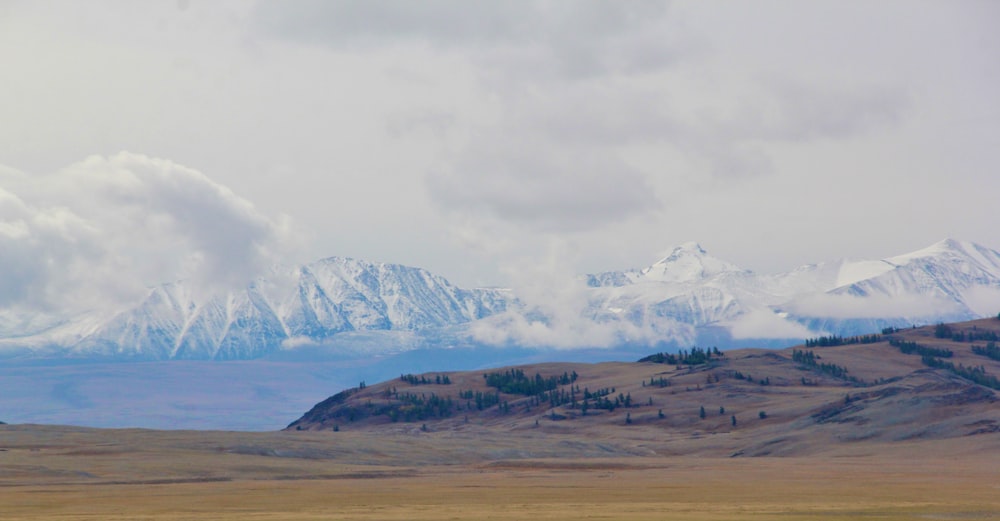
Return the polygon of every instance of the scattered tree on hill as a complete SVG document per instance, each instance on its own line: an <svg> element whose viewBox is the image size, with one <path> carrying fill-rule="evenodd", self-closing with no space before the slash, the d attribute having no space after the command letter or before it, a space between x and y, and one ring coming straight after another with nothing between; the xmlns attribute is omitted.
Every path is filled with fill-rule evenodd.
<svg viewBox="0 0 1000 521"><path fill-rule="evenodd" d="M720 406L719 410L719 414L722 415L726 414L725 413L725 408L722 406Z"/></svg>
<svg viewBox="0 0 1000 521"><path fill-rule="evenodd" d="M941 339L948 339L958 342L975 341L979 340L986 341L1000 341L1000 335L993 331L985 330L980 332L975 325L972 331L956 331L950 326L946 324L940 323L935 326L934 336Z"/></svg>
<svg viewBox="0 0 1000 521"><path fill-rule="evenodd" d="M793 350L792 360L810 368L837 378L847 380L856 383L863 383L858 379L848 375L848 368L831 363L823 363L816 361L819 359L813 351L807 351ZM803 378L803 385L805 383Z"/></svg>
<svg viewBox="0 0 1000 521"><path fill-rule="evenodd" d="M578 376L575 370L572 374L564 373L561 377L553 376L546 378L537 373L531 378L527 377L522 369L515 369L502 372L488 373L483 375L486 385L493 387L506 394L518 394L528 396L533 396L556 389L559 385L568 385L576 381Z"/></svg>
<svg viewBox="0 0 1000 521"><path fill-rule="evenodd" d="M915 354L921 356L928 356L945 358L949 358L953 356L953 352L949 349L924 346L911 341L907 341L898 339L892 339L889 344L896 347L904 354Z"/></svg>
<svg viewBox="0 0 1000 521"><path fill-rule="evenodd" d="M705 419L706 415L706 412L704 406L701 406L700 409L699 416L701 419Z"/></svg>
<svg viewBox="0 0 1000 521"><path fill-rule="evenodd" d="M935 325L934 336L940 339L952 338L952 332L951 328L947 325L942 323Z"/></svg>
<svg viewBox="0 0 1000 521"><path fill-rule="evenodd" d="M843 337L835 335L806 339L805 342L805 347L831 347L843 345L868 344L875 343L882 341L882 336L874 333L869 335L863 335L848 337Z"/></svg>
<svg viewBox="0 0 1000 521"><path fill-rule="evenodd" d="M735 427L737 425L737 421L735 415L732 415L731 418L731 425Z"/></svg>
<svg viewBox="0 0 1000 521"><path fill-rule="evenodd" d="M477 410L484 410L501 403L499 392L495 393L467 390L467 391L459 391L459 398L468 401L468 408L470 408L473 401Z"/></svg>
<svg viewBox="0 0 1000 521"><path fill-rule="evenodd" d="M667 352L658 353L641 358L638 362L648 362L672 365L698 365L710 362L714 359L721 359L725 355L715 347L703 349L696 346L689 351L681 349L677 354L665 353Z"/></svg>
<svg viewBox="0 0 1000 521"><path fill-rule="evenodd" d="M653 386L662 388L667 387L671 385L671 381L666 378L662 376L658 378L650 377L649 386ZM643 381L644 385L645 387L645 381Z"/></svg>
<svg viewBox="0 0 1000 521"><path fill-rule="evenodd" d="M759 417L759 419L766 419L767 417L767 415L765 411L760 411L758 415Z"/></svg>
<svg viewBox="0 0 1000 521"><path fill-rule="evenodd" d="M1000 341L1000 335L993 331L987 330L979 330L974 325L972 331L957 331L952 333L951 340L958 342L989 341Z"/></svg>
<svg viewBox="0 0 1000 521"><path fill-rule="evenodd" d="M430 384L445 385L450 385L451 381L448 375L436 375L433 380L428 378L424 375L418 376L411 374L407 374L403 375L400 375L400 380L411 385L426 385Z"/></svg>
<svg viewBox="0 0 1000 521"><path fill-rule="evenodd" d="M961 364L957 366L951 362L947 362L931 356L925 356L921 359L923 364L933 368L938 368L947 370L961 377L983 386L989 387L993 389L1000 390L1000 379L993 375L988 374L983 366L975 367L966 367Z"/></svg>
<svg viewBox="0 0 1000 521"><path fill-rule="evenodd" d="M987 357L994 360L1000 361L1000 348L998 348L996 342L988 342L985 347L976 345L973 345L971 349L975 354Z"/></svg>

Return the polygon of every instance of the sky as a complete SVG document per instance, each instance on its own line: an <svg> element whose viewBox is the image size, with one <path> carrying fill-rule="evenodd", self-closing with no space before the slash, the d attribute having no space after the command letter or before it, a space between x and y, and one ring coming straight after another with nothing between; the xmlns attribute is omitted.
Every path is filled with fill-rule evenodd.
<svg viewBox="0 0 1000 521"><path fill-rule="evenodd" d="M422 1L0 1L0 306L85 308L137 295L145 287L184 278L206 287L240 283L274 263L302 263L334 255L423 267L462 286L522 286L536 279L649 265L681 242L696 241L715 256L765 274L836 258L881 258L912 251L951 236L1000 249L997 203L1000 190L1000 3L988 1L512 1L508 2Z"/></svg>

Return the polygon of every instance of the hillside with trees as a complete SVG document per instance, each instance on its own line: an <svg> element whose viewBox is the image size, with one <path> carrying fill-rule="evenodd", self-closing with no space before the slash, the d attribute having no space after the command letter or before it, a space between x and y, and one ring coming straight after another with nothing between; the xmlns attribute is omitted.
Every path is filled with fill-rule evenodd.
<svg viewBox="0 0 1000 521"><path fill-rule="evenodd" d="M594 364L547 363L482 371L404 375L394 380L343 391L318 404L286 429L294 431L364 431L426 434L469 431L518 432L557 436L570 433L604 439L656 440L682 438L703 448L740 455L810 452L829 445L860 440L891 442L899 440L953 438L1000 432L1000 411L996 395L1000 367L994 335L1000 332L1000 320L993 318L962 323L893 330L860 337L825 337L781 350L750 349L721 352L713 347L694 347L674 353L654 353L638 361Z"/></svg>

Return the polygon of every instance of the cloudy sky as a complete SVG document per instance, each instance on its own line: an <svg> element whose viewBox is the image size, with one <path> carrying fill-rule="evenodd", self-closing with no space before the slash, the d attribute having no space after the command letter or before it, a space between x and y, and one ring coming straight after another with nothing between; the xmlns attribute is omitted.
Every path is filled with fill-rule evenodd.
<svg viewBox="0 0 1000 521"><path fill-rule="evenodd" d="M0 304L48 305L68 299L85 306L177 277L233 284L275 261L301 262L334 255L423 266L463 286L516 284L520 271L587 272L645 266L676 244L693 239L722 259L765 273L838 257L878 258L914 250L950 236L1000 248L1000 30L1000 3L961 1L702 2L540 1L482 2L450 1L31 1L0 1Z"/></svg>

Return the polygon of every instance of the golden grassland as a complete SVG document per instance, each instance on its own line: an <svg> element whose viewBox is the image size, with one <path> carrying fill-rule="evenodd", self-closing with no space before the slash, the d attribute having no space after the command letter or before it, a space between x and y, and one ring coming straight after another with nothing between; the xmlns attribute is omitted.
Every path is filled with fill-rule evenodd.
<svg viewBox="0 0 1000 521"><path fill-rule="evenodd" d="M525 369L548 376L577 371L577 385L629 394L636 405L586 413L564 404L553 407L509 394L510 410L461 408L449 416L407 423L372 414L353 419L347 412L370 411L392 400L395 391L444 395L461 389L487 391L481 372L450 373L451 385L406 385L398 380L372 385L316 408L286 431L266 433L87 428L0 424L0 521L55 520L478 520L493 519L548 520L624 519L631 520L820 520L1000 519L1000 401L993 390L941 369L931 369L886 342L815 349L818 360L847 368L854 381L794 363L791 350L739 350L709 364L686 367L644 363L538 364ZM954 350L953 362L1000 375L1000 362L974 354L969 343L935 338L931 327L900 331L901 338ZM993 319L954 325L970 331L1000 330L1000 321ZM660 378L670 379L670 386L651 385Z"/></svg>
<svg viewBox="0 0 1000 521"><path fill-rule="evenodd" d="M551 458L494 459L471 437L461 441L449 436L388 436L384 441L368 433L241 433L103 430L29 426L0 427L0 520L251 520L632 519L714 520L723 519L787 520L792 519L1000 519L1000 469L994 440L979 436L966 440L882 444L860 443L808 457L629 456L574 457L575 445L587 453L586 440L548 440L505 436L508 445L535 444ZM487 438L482 443L505 443Z"/></svg>

